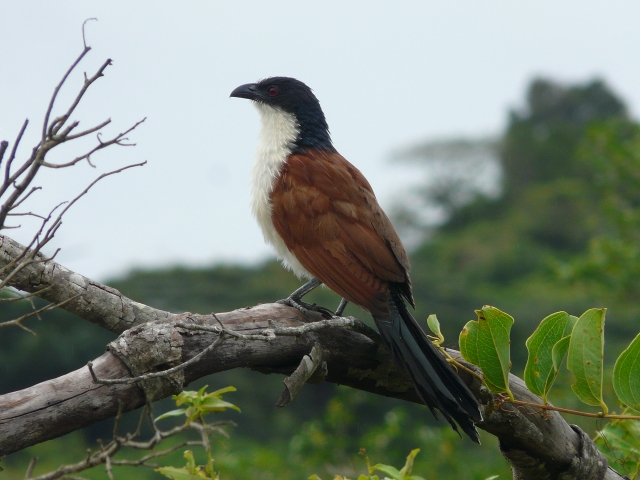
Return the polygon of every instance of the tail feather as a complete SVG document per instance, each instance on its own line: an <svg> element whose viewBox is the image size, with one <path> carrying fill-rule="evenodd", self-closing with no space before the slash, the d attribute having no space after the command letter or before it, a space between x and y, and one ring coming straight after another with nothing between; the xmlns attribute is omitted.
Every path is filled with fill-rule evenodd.
<svg viewBox="0 0 640 480"><path fill-rule="evenodd" d="M482 417L477 400L419 326L406 307L400 292L392 290L390 304L390 317L373 316L378 328L396 363L407 370L419 396L437 419L437 415L434 409L438 409L457 432L456 422L473 441L480 444L477 430L472 419L480 421Z"/></svg>

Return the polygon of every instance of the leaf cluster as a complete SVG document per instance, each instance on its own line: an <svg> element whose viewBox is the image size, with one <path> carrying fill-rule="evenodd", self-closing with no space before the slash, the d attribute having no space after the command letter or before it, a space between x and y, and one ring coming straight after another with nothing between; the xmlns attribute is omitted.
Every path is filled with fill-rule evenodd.
<svg viewBox="0 0 640 480"><path fill-rule="evenodd" d="M545 405L550 390L558 374L562 362L567 355L567 368L574 376L573 391L584 404L602 407L604 418L609 410L603 399L603 373L605 309L594 308L586 311L578 318L563 312L557 312L543 319L525 343L529 354L525 369L524 379L528 389L543 398ZM482 368L485 384L493 393L507 393L513 402L513 397L508 386L508 376L512 365L510 359L510 329L514 322L511 316L494 307L486 306L477 311L478 321L469 321L460 334L460 350L464 359ZM640 411L640 333L622 353L615 362L612 384L620 402L631 410Z"/></svg>
<svg viewBox="0 0 640 480"><path fill-rule="evenodd" d="M197 421L204 427L205 434L208 430L205 416L211 413L219 413L231 408L240 412L240 408L222 398L222 394L236 391L236 387L230 386L208 393L206 385L196 391L185 391L173 396L177 406L186 405L185 407L169 411L157 417L155 421L171 417L186 416L185 426ZM219 474L214 471L214 459L212 455L211 446L207 435L203 435L203 442L207 458L206 465L197 465L192 451L188 450L184 451L184 458L188 461L184 467L175 467L171 466L157 468L156 471L173 480L193 480L204 479L219 480Z"/></svg>
<svg viewBox="0 0 640 480"><path fill-rule="evenodd" d="M599 407L603 410L596 415L567 409L558 409L565 412L601 418L614 418L613 422L599 432L599 446L612 460L628 471L633 464L637 474L640 469L640 416L635 412L640 412L640 333L636 336L615 362L612 381L613 388L626 413L622 415L611 415L603 397L603 376L605 309L593 308L576 317L563 312L557 312L544 318L526 342L528 357L524 372L524 379L528 389L543 398L541 408L556 409L548 404L548 396L566 355L568 370L574 375L574 382L571 387L578 399L587 405ZM511 316L494 307L486 306L476 312L478 320L469 321L460 334L460 350L463 358L481 368L487 388L493 393L506 393L512 402L518 403L509 389L509 372L512 366L510 359L510 329L514 322ZM433 315L427 325L440 337L439 323Z"/></svg>
<svg viewBox="0 0 640 480"><path fill-rule="evenodd" d="M187 416L186 423L190 423L194 421L203 421L206 414L214 412L223 412L229 408L234 409L240 412L240 408L233 404L222 399L222 394L236 391L236 387L230 386L209 393L205 392L209 385L205 385L197 391L184 391L177 395L173 396L177 406L186 405L186 407L173 410L165 413L156 418L156 421L170 417Z"/></svg>

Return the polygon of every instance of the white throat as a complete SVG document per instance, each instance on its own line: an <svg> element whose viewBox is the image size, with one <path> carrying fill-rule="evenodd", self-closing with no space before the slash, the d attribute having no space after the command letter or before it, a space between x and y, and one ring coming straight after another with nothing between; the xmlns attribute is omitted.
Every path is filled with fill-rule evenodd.
<svg viewBox="0 0 640 480"><path fill-rule="evenodd" d="M262 124L256 158L252 171L252 210L262 230L266 242L274 246L279 259L299 277L311 278L311 276L289 251L284 242L273 226L271 195L275 180L278 176L283 164L291 153L295 141L300 131L298 123L294 115L277 108L254 102L260 114Z"/></svg>

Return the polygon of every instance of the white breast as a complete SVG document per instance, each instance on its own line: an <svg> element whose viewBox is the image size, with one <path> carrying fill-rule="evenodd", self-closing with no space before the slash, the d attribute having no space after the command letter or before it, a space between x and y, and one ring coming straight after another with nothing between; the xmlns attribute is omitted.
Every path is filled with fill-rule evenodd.
<svg viewBox="0 0 640 480"><path fill-rule="evenodd" d="M300 278L312 278L311 274L305 269L291 253L273 225L271 195L275 181L279 174L282 166L291 152L291 148L299 134L299 127L294 115L279 109L255 102L257 108L261 116L262 126L256 158L252 171L252 210L262 230L266 242L270 244L275 248L278 258L282 260L284 266L290 269Z"/></svg>

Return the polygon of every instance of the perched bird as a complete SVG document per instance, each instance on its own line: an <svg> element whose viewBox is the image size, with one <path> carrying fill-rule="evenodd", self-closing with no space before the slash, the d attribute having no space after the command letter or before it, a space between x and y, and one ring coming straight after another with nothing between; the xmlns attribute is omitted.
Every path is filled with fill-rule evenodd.
<svg viewBox="0 0 640 480"><path fill-rule="evenodd" d="M252 100L260 113L262 125L257 156L252 172L252 208L267 242L272 244L283 263L299 277L310 280L283 302L304 311L317 308L302 301L304 295L322 283L343 297L337 315L349 301L371 313L383 340L398 366L407 370L419 396L437 418L434 408L439 410L457 432L456 422L471 439L479 443L478 433L472 420L482 420L478 402L445 359L431 342L407 309L405 301L414 306L407 254L393 226L379 205L370 185L361 172L337 152L332 143L327 123L319 102L309 87L301 81L286 77L275 77L237 87L230 96Z"/></svg>

